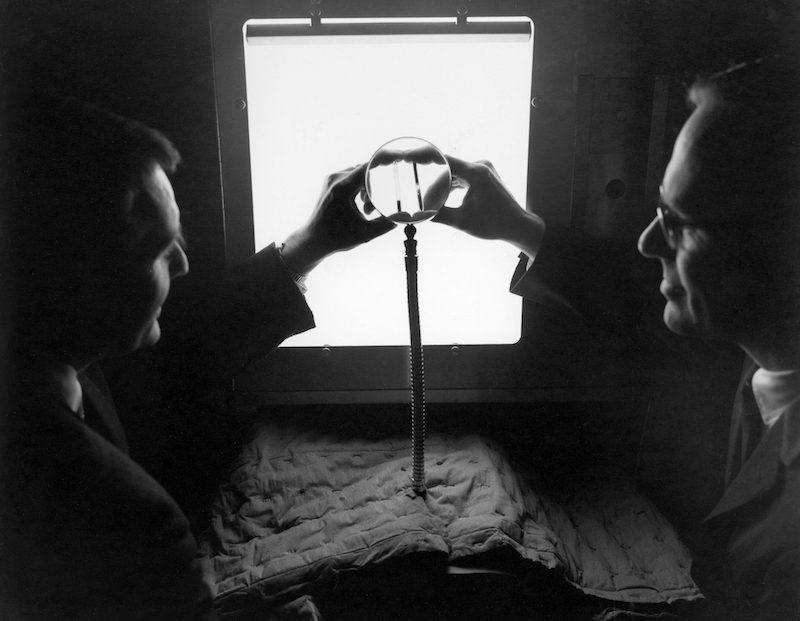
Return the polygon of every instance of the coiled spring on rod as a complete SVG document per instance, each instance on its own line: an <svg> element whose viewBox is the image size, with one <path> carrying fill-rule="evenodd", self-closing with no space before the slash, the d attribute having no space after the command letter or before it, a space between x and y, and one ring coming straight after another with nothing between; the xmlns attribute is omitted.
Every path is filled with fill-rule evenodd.
<svg viewBox="0 0 800 621"><path fill-rule="evenodd" d="M405 243L410 335L410 359L412 398L412 487L415 493L425 494L424 450L425 434L425 398L423 350L421 336L418 297L416 241L414 237L416 230L413 225L408 224L405 228L406 239Z"/></svg>

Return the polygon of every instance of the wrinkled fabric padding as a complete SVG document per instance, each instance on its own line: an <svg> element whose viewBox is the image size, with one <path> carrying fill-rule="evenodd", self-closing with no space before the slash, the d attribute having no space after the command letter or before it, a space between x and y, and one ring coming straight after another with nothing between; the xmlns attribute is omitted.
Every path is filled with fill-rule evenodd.
<svg viewBox="0 0 800 621"><path fill-rule="evenodd" d="M527 559L563 573L565 578L586 593L611 600L654 603L701 597L689 573L690 556L669 523L628 479L601 480L554 501L533 489L533 485L513 471L505 457L491 442L478 436L454 437L435 435L426 438L426 496L410 494L411 444L407 439L367 441L265 424L243 448L227 483L221 488L212 510L212 526L201 543L204 566L221 616L234 619L240 611L302 596L316 580L334 577L339 571L359 568L415 552L445 553L452 560L500 548L511 548Z"/></svg>

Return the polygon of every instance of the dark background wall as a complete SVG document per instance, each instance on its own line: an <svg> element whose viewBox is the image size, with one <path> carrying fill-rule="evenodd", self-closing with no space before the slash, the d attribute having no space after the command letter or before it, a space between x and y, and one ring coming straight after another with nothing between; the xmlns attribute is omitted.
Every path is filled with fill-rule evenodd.
<svg viewBox="0 0 800 621"><path fill-rule="evenodd" d="M721 68L752 53L754 39L782 36L777 27L787 25L790 2L758 0L545 0L518 2L474 0L441 4L443 14L454 14L460 5L474 15L529 13L535 22L535 56L531 206L551 223L570 224L572 217L576 114L581 76L593 75L596 95L591 111L593 141L588 152L589 197L583 219L586 230L631 244L651 216L641 162L645 159L655 76L668 76L671 86L665 142L666 156L683 119L682 89L698 71ZM212 54L207 5L203 0L74 0L70 1L4 0L1 15L3 34L0 73L3 83L21 82L43 90L88 100L161 129L176 143L185 160L173 182L188 236L191 272L185 281L209 279L225 264L214 99ZM631 410L604 403L589 407L584 403L516 404L442 407L442 420L481 421L477 428L515 438L514 451L544 469L560 455L586 454L587 447L636 473L676 524L683 526L700 519L719 495L727 422L739 360L728 348L700 344L680 375L650 378L648 397ZM134 455L159 475L167 469L161 453L168 446L158 414L127 407L121 402ZM330 17L357 12L358 2L329 0L313 5L308 0L263 1L279 16L306 16L314 5ZM429 13L431 2L362 2L375 14L413 14L416 9ZM165 309L165 325L203 300L189 298L187 283L175 282L173 310ZM626 178L627 194L613 199L605 190L609 179ZM220 420L184 421L186 436L195 424L212 436ZM147 392L147 373L122 388L119 394ZM189 496L186 485L175 479L168 485L179 498ZM583 343L560 336L559 347L581 349ZM354 70L350 85L357 91L358 78ZM678 395L672 388L678 379L683 385Z"/></svg>

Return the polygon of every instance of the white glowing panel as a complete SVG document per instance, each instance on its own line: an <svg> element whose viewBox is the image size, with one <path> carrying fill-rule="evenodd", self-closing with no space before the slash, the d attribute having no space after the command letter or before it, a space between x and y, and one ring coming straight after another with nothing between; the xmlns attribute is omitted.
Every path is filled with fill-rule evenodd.
<svg viewBox="0 0 800 621"><path fill-rule="evenodd" d="M435 144L443 153L469 160L490 159L516 199L524 206L526 199L533 37L533 25L526 36L383 35L259 36L248 36L248 24L281 24L281 20L253 20L245 26L245 53L256 250L283 239L306 221L314 207L327 174L367 161L382 144L400 136L416 136ZM432 221L417 226L422 341L426 344L508 344L518 341L521 331L521 300L507 290L519 253L507 244L477 240ZM386 235L356 249L327 258L308 278L308 297L318 328L287 340L283 346L406 345L409 341L402 224ZM509 18L505 21L529 22L528 18Z"/></svg>

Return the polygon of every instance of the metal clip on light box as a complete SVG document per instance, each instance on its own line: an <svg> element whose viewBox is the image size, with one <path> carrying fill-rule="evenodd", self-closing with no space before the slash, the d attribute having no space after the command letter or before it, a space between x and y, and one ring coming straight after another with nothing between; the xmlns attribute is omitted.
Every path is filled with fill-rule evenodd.
<svg viewBox="0 0 800 621"><path fill-rule="evenodd" d="M321 0L310 0L310 4L309 13L311 17L311 27L319 27L321 24L321 16L322 12L321 7Z"/></svg>
<svg viewBox="0 0 800 621"><path fill-rule="evenodd" d="M418 269L414 223L430 219L441 209L449 194L452 179L449 165L440 151L430 143L416 138L399 138L386 144L375 153L368 164L365 183L368 200L361 208L362 214L370 220L382 216L399 223L405 223L405 250L410 338L411 400L412 428L412 474L411 485L414 493L425 494L425 397L423 349L420 324L417 275Z"/></svg>

